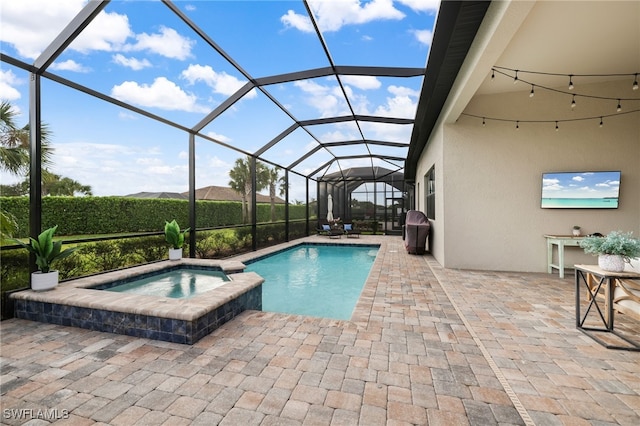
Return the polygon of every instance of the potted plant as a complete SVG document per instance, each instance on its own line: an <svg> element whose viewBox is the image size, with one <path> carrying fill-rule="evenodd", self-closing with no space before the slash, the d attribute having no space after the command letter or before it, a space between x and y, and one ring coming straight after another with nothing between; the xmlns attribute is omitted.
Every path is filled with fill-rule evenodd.
<svg viewBox="0 0 640 426"><path fill-rule="evenodd" d="M573 236L580 236L581 234L581 227L577 225L574 225L572 231Z"/></svg>
<svg viewBox="0 0 640 426"><path fill-rule="evenodd" d="M165 234L165 240L170 244L169 255L169 260L178 260L182 258L182 250L184 243L185 235L191 228L187 228L181 232L179 225L175 219L170 222L165 221L165 226L164 230Z"/></svg>
<svg viewBox="0 0 640 426"><path fill-rule="evenodd" d="M56 260L67 257L78 249L75 247L62 250L62 241L53 241L53 236L58 226L56 225L40 233L37 239L29 238L29 245L17 240L13 240L35 255L38 271L31 273L31 288L35 291L43 291L52 289L56 287L59 281L59 272L56 270L51 270L51 264Z"/></svg>
<svg viewBox="0 0 640 426"><path fill-rule="evenodd" d="M613 231L606 236L589 236L584 238L580 243L580 247L584 249L585 253L596 255L598 256L598 265L601 269L612 272L622 272L625 266L625 262L629 263L631 258L635 258L640 256L640 240L632 237L632 232L625 233L618 231Z"/></svg>

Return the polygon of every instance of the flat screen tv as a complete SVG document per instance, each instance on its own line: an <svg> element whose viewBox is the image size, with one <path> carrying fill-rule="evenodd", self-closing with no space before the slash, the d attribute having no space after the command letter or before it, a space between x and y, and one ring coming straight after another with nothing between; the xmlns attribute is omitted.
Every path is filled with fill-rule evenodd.
<svg viewBox="0 0 640 426"><path fill-rule="evenodd" d="M542 173L542 188L541 207L567 209L577 208L588 209L613 209L618 208L621 171L592 171L590 172L558 172Z"/></svg>

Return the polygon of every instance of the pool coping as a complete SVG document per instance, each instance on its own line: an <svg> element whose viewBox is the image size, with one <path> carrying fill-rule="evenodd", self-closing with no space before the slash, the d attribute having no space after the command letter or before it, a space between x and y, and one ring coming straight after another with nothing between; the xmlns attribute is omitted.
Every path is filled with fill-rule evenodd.
<svg viewBox="0 0 640 426"><path fill-rule="evenodd" d="M12 299L92 309L188 321L194 321L245 293L261 285L265 279L252 272L242 272L246 265L236 260L220 260L183 258L174 261L167 260L128 268L62 282L54 289L47 291L26 290L11 294ZM160 271L175 266L190 266L188 265L214 267L218 267L229 276L230 281L220 287L187 299L179 299L157 296L111 292L90 288L113 281L126 279L132 276Z"/></svg>

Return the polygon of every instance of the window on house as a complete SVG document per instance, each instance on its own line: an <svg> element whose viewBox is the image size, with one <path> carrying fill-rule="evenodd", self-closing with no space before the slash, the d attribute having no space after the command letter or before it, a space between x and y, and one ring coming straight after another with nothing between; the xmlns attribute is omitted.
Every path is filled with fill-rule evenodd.
<svg viewBox="0 0 640 426"><path fill-rule="evenodd" d="M435 220L435 164L426 174L424 178L425 182L425 212L426 216L430 219Z"/></svg>

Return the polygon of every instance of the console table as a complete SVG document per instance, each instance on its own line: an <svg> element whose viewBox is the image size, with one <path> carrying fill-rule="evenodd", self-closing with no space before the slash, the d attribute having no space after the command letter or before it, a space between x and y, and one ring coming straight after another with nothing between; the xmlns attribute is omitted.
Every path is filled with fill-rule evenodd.
<svg viewBox="0 0 640 426"><path fill-rule="evenodd" d="M552 274L553 268L558 269L560 278L564 278L564 246L579 246L580 242L586 237L582 236L560 235L543 235L547 240L547 272ZM553 245L557 246L558 258L558 264L553 264Z"/></svg>
<svg viewBox="0 0 640 426"><path fill-rule="evenodd" d="M575 265L575 304L576 328L603 346L609 349L617 349L633 351L640 351L640 344L614 330L614 310L613 303L616 280L621 278L640 279L640 273L630 272L625 271L621 272L613 272L605 271L596 265ZM592 332L603 332L610 333L627 342L630 346L621 346L608 344L593 334ZM585 327L584 323L589 313L594 306L604 327ZM586 288L588 293L587 301L589 302L587 307L583 316L581 316L581 301L580 294L581 282ZM603 288L604 290L604 314L598 303L598 292Z"/></svg>

